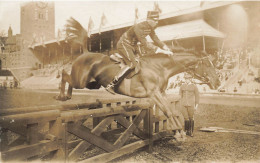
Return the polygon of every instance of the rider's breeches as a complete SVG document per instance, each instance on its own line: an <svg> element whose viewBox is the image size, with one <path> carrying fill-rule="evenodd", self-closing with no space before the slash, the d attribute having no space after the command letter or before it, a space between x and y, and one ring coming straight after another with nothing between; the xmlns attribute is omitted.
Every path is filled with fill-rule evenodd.
<svg viewBox="0 0 260 163"><path fill-rule="evenodd" d="M184 117L184 120L192 120L194 117L194 111L195 111L194 107L190 106L185 106L181 105L181 111Z"/></svg>
<svg viewBox="0 0 260 163"><path fill-rule="evenodd" d="M123 59L127 65L131 67L132 70L136 65L137 63L135 59L136 57L134 53L134 51L133 47L120 41L119 41L117 45L117 49L119 54L123 57Z"/></svg>

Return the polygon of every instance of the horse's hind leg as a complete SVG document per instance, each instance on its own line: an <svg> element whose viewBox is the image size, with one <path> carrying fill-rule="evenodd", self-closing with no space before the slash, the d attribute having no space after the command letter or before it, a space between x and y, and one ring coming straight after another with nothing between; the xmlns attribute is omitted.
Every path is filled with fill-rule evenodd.
<svg viewBox="0 0 260 163"><path fill-rule="evenodd" d="M64 69L62 72L62 76L60 90L60 94L57 99L60 100L64 101L71 98L72 90L72 82L70 74L69 76L68 74ZM69 83L68 96L65 96L65 87L67 82Z"/></svg>
<svg viewBox="0 0 260 163"><path fill-rule="evenodd" d="M69 87L67 93L67 99L71 99L72 95L72 90L73 88L71 84L69 84Z"/></svg>

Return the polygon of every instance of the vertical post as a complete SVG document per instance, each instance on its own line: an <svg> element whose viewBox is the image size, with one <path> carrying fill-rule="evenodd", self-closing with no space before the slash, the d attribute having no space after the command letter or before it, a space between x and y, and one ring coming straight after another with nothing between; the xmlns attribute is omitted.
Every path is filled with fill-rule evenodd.
<svg viewBox="0 0 260 163"><path fill-rule="evenodd" d="M42 52L43 62L43 69L44 67L44 63L45 59L44 52L44 48L42 48Z"/></svg>
<svg viewBox="0 0 260 163"><path fill-rule="evenodd" d="M149 140L148 151L150 153L152 152L153 140L153 123L152 119L153 115L153 108L149 107L151 108L149 108L146 110L146 114L144 118L144 124L143 122L144 127L144 131L148 137Z"/></svg>
<svg viewBox="0 0 260 163"><path fill-rule="evenodd" d="M55 54L56 58L55 56L56 60L56 65L58 61L58 58L57 47L55 49Z"/></svg>
<svg viewBox="0 0 260 163"><path fill-rule="evenodd" d="M159 108L155 106L157 105L154 104L153 108L155 112L155 116L159 117ZM159 131L159 122L155 122L155 133L158 133Z"/></svg>
<svg viewBox="0 0 260 163"><path fill-rule="evenodd" d="M38 142L39 141L38 138L38 123L34 123L36 124L28 124L27 127L27 140L28 144L34 144Z"/></svg>
<svg viewBox="0 0 260 163"><path fill-rule="evenodd" d="M51 58L50 49L48 49L49 59L49 64L51 64Z"/></svg>
<svg viewBox="0 0 260 163"><path fill-rule="evenodd" d="M100 37L100 53L102 49L102 41L101 43L102 39L101 41L101 34Z"/></svg>
<svg viewBox="0 0 260 163"><path fill-rule="evenodd" d="M91 46L91 41L90 39L89 48L89 50L90 52L92 47Z"/></svg>
<svg viewBox="0 0 260 163"><path fill-rule="evenodd" d="M64 67L64 47L63 47L62 59L62 63Z"/></svg>

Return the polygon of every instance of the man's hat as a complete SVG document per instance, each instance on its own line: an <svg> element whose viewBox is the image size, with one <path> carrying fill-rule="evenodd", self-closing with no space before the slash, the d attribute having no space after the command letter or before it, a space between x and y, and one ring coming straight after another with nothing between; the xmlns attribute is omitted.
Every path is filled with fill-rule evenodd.
<svg viewBox="0 0 260 163"><path fill-rule="evenodd" d="M159 20L159 12L157 11L148 11L147 14L147 18L155 20Z"/></svg>

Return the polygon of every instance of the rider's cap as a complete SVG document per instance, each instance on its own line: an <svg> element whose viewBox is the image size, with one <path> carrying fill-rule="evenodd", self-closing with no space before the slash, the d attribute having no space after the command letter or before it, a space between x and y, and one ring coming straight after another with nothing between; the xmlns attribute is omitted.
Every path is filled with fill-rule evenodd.
<svg viewBox="0 0 260 163"><path fill-rule="evenodd" d="M159 20L159 12L157 11L148 11L147 14L147 19Z"/></svg>
<svg viewBox="0 0 260 163"><path fill-rule="evenodd" d="M188 73L185 73L184 76L185 80L186 79L192 78L192 75Z"/></svg>

